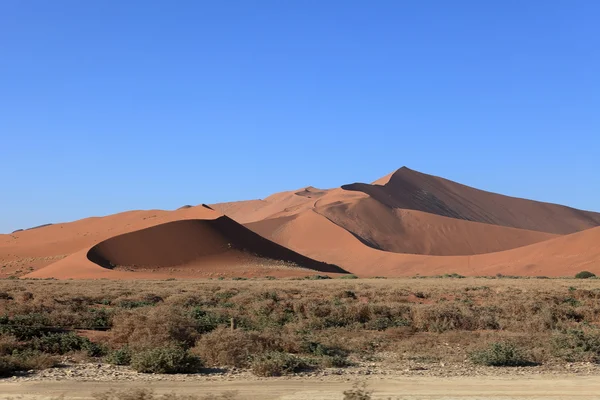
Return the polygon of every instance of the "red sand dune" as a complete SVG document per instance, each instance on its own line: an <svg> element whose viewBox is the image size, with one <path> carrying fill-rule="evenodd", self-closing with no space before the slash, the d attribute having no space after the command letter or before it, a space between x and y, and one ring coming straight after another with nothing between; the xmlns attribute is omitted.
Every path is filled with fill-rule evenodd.
<svg viewBox="0 0 600 400"><path fill-rule="evenodd" d="M362 192L390 207L417 210L454 218L516 228L559 234L568 234L600 225L600 214L558 205L505 196L476 189L441 178L425 174L403 167L391 175L386 184L354 184L341 186L345 189Z"/></svg>
<svg viewBox="0 0 600 400"><path fill-rule="evenodd" d="M281 244L315 258L342 266L347 270L360 276L392 276L431 275L455 272L466 275L477 276L501 273L508 275L537 276L571 276L584 269L600 272L600 227L514 249L493 253L470 256L431 256L393 253L374 249L364 245L352 234L313 211L307 211L295 216L255 222L247 225L253 230Z"/></svg>
<svg viewBox="0 0 600 400"><path fill-rule="evenodd" d="M425 275L454 272L470 275L508 274L519 275L571 275L579 269L600 269L598 249L600 214L557 205L504 196L479 190L437 177L402 168L370 184L357 183L334 189L318 189L311 187L275 194L264 199L192 207L186 206L174 211L135 211L47 226L0 236L0 276L14 275L36 277L84 278L192 277L223 275L305 275L311 271L329 272L338 270L335 265L362 276L386 275L391 276L420 274ZM291 261L308 269L287 268L282 261ZM264 239L245 229L239 223L245 224Z"/></svg>
<svg viewBox="0 0 600 400"><path fill-rule="evenodd" d="M185 276L212 276L236 274L241 275L260 275L264 274L279 275L306 275L309 270L328 273L345 273L341 268L313 260L296 253L260 236L225 216L212 219L187 219L169 222L112 237L90 248L32 273L28 277L44 278L48 277L63 278L71 277L76 270L78 275L85 269L85 276L114 278L133 277L140 272L146 277Z"/></svg>
<svg viewBox="0 0 600 400"><path fill-rule="evenodd" d="M372 198L364 198L340 204L334 204L316 208L317 212L336 224L350 232L366 244L376 249L400 253L431 255L469 255L493 252L514 248L550 239L556 236L548 233L518 229L451 218L413 210L388 207Z"/></svg>
<svg viewBox="0 0 600 400"><path fill-rule="evenodd" d="M27 277L86 278L159 278L176 276L189 277L202 276L305 275L316 269L320 272L344 272L339 268L312 260L264 239L207 206L195 206L172 211L153 210L149 211L135 211L53 225L29 231L23 231L0 237L0 265L7 266L1 271L7 276L20 272L30 272ZM90 258L106 267L111 263L125 267L109 270L91 262ZM225 241L233 247L223 253L222 246ZM303 268L291 267L283 262L292 262ZM219 247L211 250L211 246ZM134 263L138 268L132 268Z"/></svg>

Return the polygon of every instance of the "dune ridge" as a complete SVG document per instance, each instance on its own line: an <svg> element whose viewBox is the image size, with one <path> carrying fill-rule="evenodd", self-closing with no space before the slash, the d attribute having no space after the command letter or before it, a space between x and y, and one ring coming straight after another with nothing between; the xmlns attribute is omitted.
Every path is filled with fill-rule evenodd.
<svg viewBox="0 0 600 400"><path fill-rule="evenodd" d="M176 210L139 210L51 225L0 236L0 276L137 279L142 278L228 276L255 276L259 275L296 276L313 272L340 273L349 272L364 276L385 276L426 275L455 272L467 275L507 274L560 276L569 275L584 267L600 274L600 253L596 244L600 234L600 214L559 205L511 197L483 191L404 167L369 184L355 183L331 189L319 189L311 186L274 194L264 199L182 207Z"/></svg>

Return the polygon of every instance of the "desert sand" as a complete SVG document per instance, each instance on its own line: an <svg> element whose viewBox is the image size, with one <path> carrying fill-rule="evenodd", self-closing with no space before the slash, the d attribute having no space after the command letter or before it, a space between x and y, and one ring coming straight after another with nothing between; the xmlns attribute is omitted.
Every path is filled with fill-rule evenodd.
<svg viewBox="0 0 600 400"><path fill-rule="evenodd" d="M53 224L0 236L0 275L36 278L141 278L241 276L299 276L314 273L352 273L361 276L398 276L458 273L465 275L481 275L570 276L584 268L600 274L600 214L559 205L505 196L483 191L403 167L371 184L355 183L332 189L307 188L274 194L266 199L183 207L173 211L133 211L102 217L89 218L69 223Z"/></svg>

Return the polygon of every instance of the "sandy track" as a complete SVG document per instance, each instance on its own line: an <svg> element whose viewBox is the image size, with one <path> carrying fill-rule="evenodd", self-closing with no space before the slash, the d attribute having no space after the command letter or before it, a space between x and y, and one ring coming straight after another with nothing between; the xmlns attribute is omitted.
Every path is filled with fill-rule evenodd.
<svg viewBox="0 0 600 400"><path fill-rule="evenodd" d="M240 400L268 400L275 399L290 400L311 399L318 400L341 399L343 391L351 388L352 382L331 382L313 379L308 380L283 379L224 382L181 382L167 381L148 383L132 382L115 384L111 382L0 382L1 399L13 398L44 400L62 396L66 399L90 399L93 393L102 392L112 389L123 390L133 388L150 388L159 393L198 394L217 394L228 391L236 391ZM541 377L526 377L481 378L477 377L455 378L416 378L372 379L368 380L370 388L375 389L374 399L388 399L424 400L495 399L509 400L524 399L598 399L600 395L600 377L562 377L545 376Z"/></svg>

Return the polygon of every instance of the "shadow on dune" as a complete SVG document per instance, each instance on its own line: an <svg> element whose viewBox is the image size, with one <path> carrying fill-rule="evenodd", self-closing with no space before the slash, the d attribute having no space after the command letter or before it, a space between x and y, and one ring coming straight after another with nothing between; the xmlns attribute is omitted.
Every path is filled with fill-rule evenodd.
<svg viewBox="0 0 600 400"><path fill-rule="evenodd" d="M348 273L340 267L311 259L262 237L227 217L223 216L213 220L183 220L171 222L116 236L102 242L91 248L87 254L89 260L105 268L111 269L120 266L146 268L164 268L189 265L211 265L215 263L222 265L237 261L229 255L243 255L243 263L252 258L259 263L261 259L279 260L293 263L299 266L321 272L338 273Z"/></svg>

